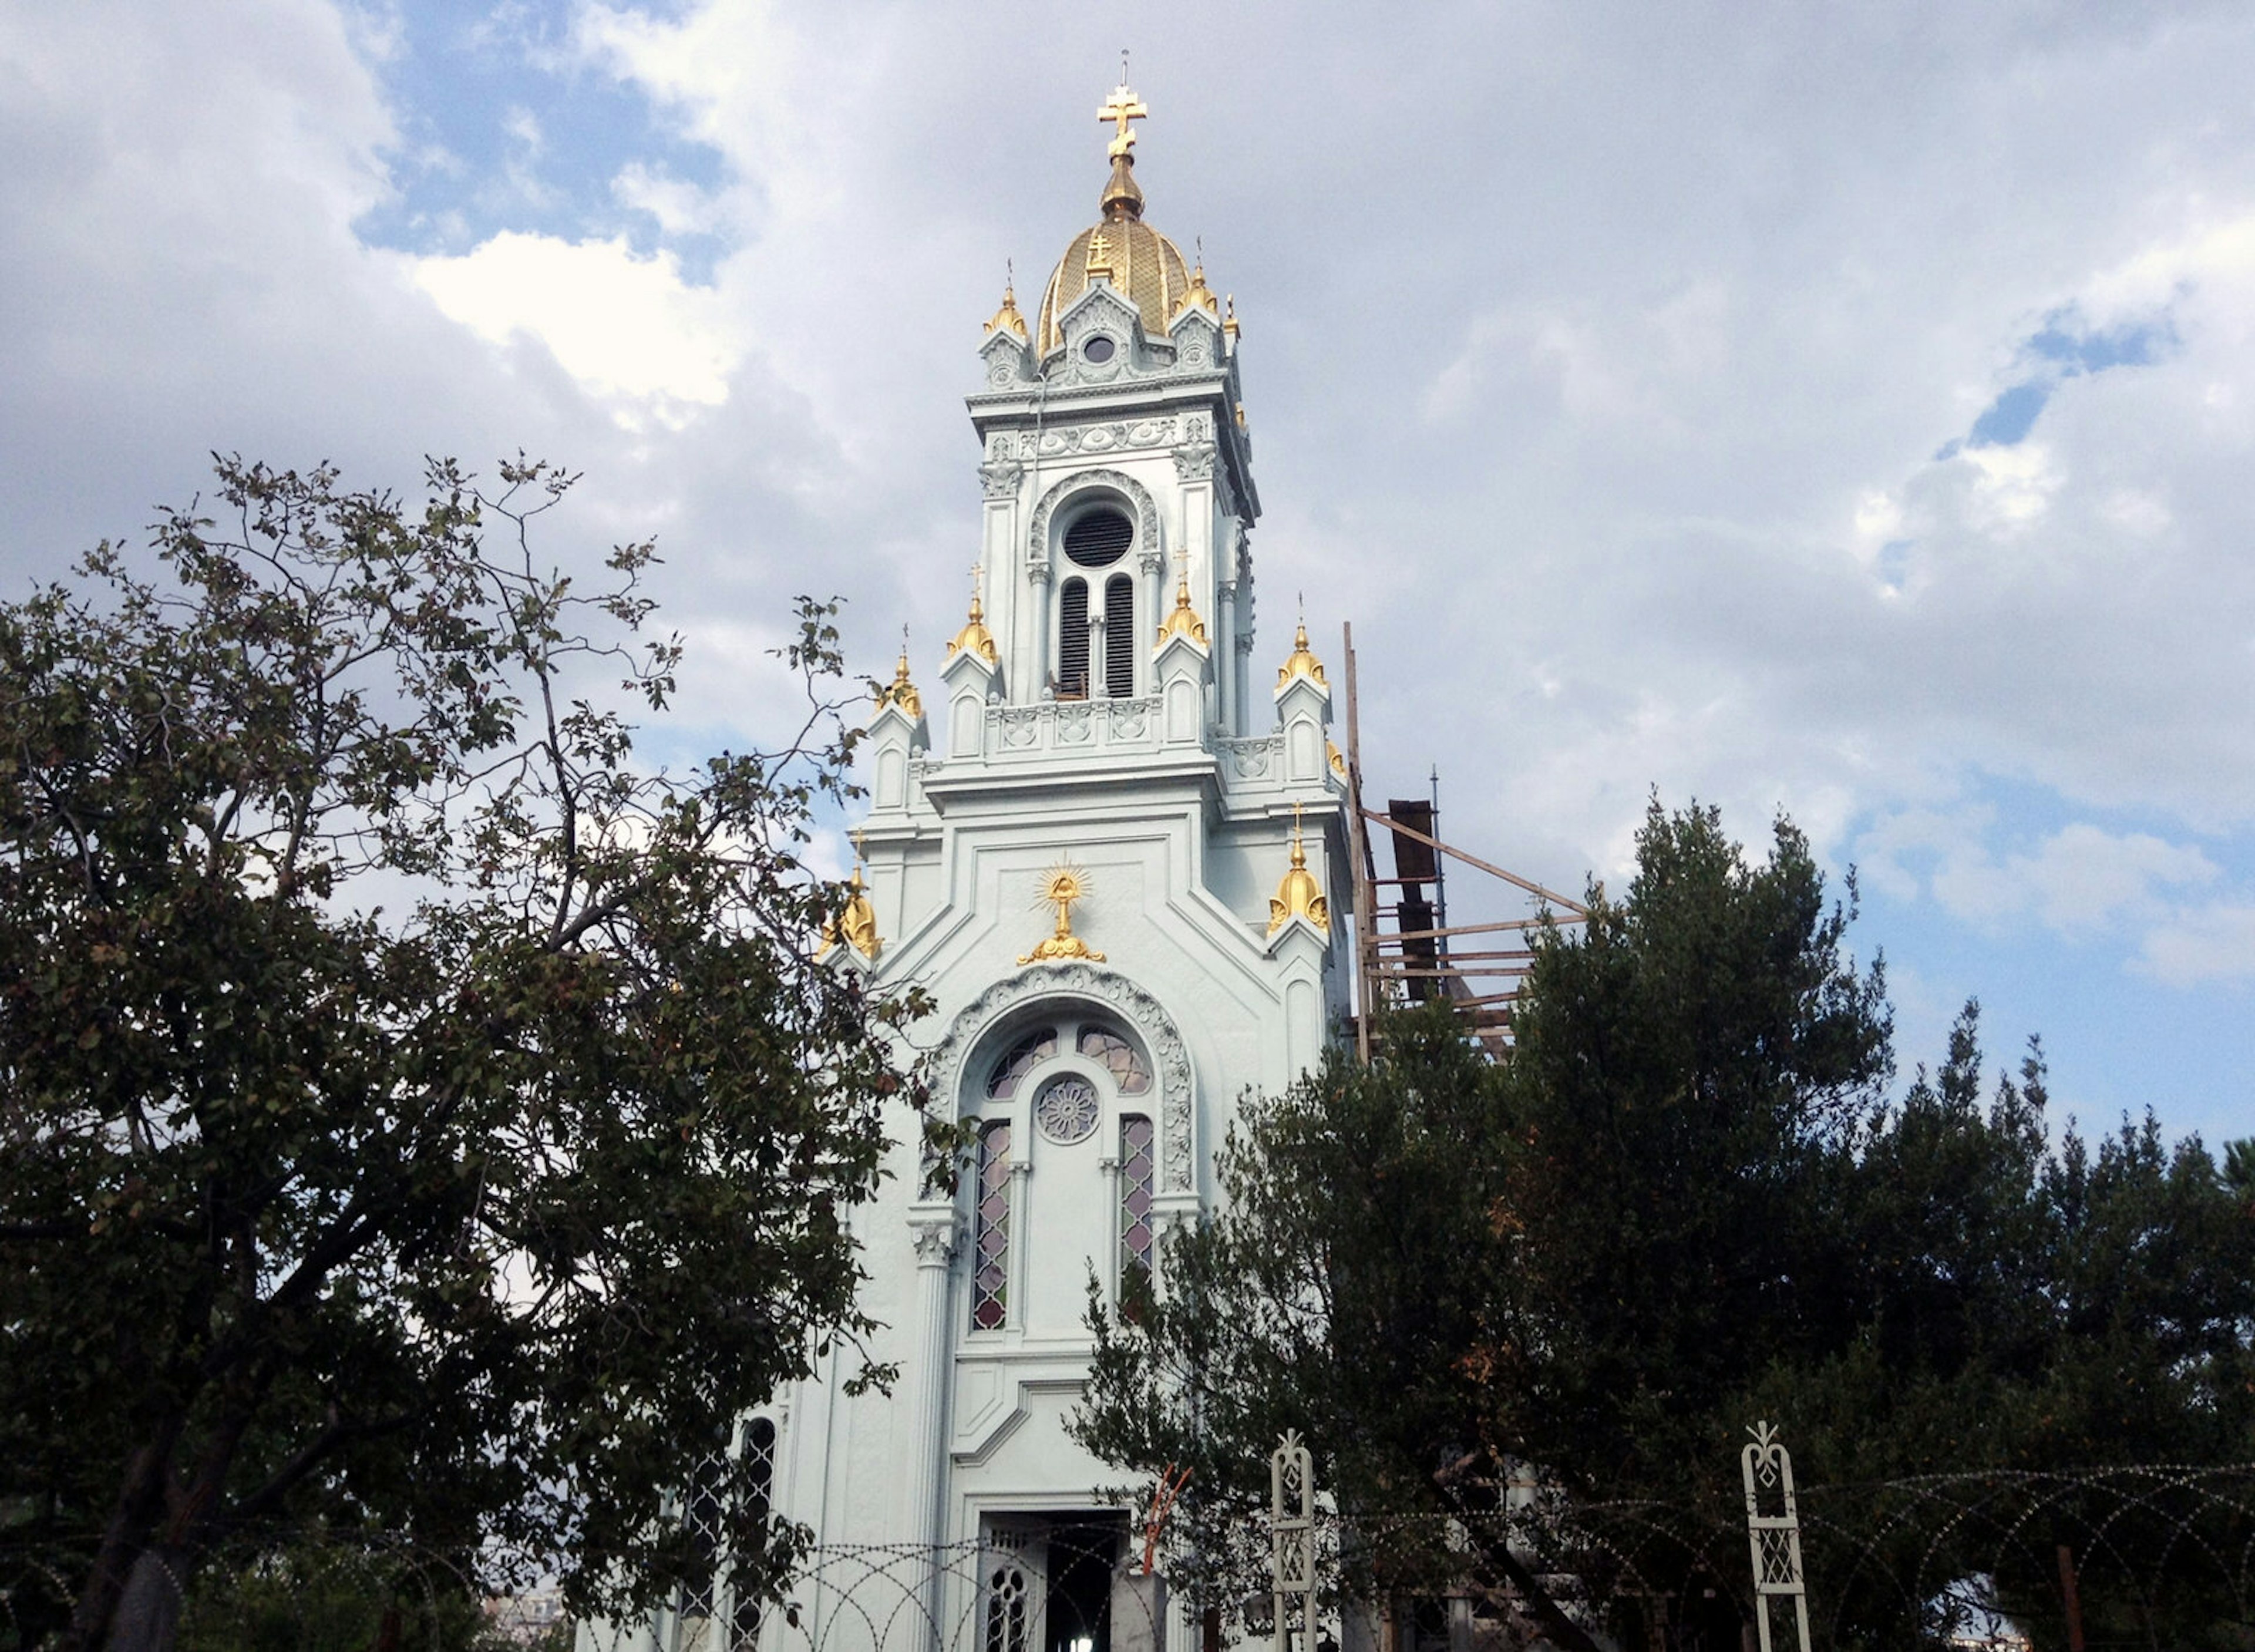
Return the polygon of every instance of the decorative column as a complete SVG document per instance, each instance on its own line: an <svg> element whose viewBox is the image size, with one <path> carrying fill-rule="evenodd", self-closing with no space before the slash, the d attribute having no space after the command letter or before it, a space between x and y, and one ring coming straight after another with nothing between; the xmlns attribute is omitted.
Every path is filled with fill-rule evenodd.
<svg viewBox="0 0 2255 1652"><path fill-rule="evenodd" d="M955 1203L924 1201L911 1206L909 1222L917 1267L915 1304L919 1378L916 1395L918 1445L904 1463L908 1501L907 1536L934 1550L945 1542L942 1503L941 1469L947 1461L948 1402L952 1362L948 1317L952 1263L959 1244L959 1227Z"/></svg>
<svg viewBox="0 0 2255 1652"><path fill-rule="evenodd" d="M1237 678L1233 662L1238 629L1236 613L1237 581L1233 578L1223 580L1218 587L1216 636L1224 652L1219 672L1219 720L1225 737L1240 737L1246 732L1239 726Z"/></svg>
<svg viewBox="0 0 2255 1652"><path fill-rule="evenodd" d="M1145 639L1154 637L1169 608L1164 580L1165 554L1156 546L1147 546L1139 557L1139 577L1136 582L1136 635L1124 643L1135 652L1141 695L1149 696L1157 693L1156 673L1149 669L1149 659L1153 645Z"/></svg>
<svg viewBox="0 0 2255 1652"><path fill-rule="evenodd" d="M1026 657L1031 678L1020 686L1016 704L1032 704L1050 698L1050 685L1054 674L1051 608L1051 568L1046 559L1030 562L1027 569L1029 636Z"/></svg>

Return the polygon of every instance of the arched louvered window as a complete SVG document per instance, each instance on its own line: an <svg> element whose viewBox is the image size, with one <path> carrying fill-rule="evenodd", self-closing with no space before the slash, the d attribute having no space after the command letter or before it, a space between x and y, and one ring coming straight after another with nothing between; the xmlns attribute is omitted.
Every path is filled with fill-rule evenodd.
<svg viewBox="0 0 2255 1652"><path fill-rule="evenodd" d="M1105 683L1106 695L1115 699L1132 698L1135 692L1135 636L1133 587L1131 579L1124 573L1112 576L1106 584L1104 605L1106 638Z"/></svg>
<svg viewBox="0 0 2255 1652"><path fill-rule="evenodd" d="M1061 589L1059 604L1060 623L1057 694L1059 699L1085 699L1090 691L1090 635L1088 588L1085 581L1078 578L1066 580Z"/></svg>
<svg viewBox="0 0 2255 1652"><path fill-rule="evenodd" d="M1007 1321L1011 1182L1011 1125L1005 1121L987 1124L979 1136L978 1172L974 1190L972 1329L1001 1330Z"/></svg>
<svg viewBox="0 0 2255 1652"><path fill-rule="evenodd" d="M1085 511L1074 518L1065 530L1063 545L1067 557L1076 566L1093 570L1109 566L1124 556L1134 543L1134 527L1128 517L1116 509L1099 507Z"/></svg>

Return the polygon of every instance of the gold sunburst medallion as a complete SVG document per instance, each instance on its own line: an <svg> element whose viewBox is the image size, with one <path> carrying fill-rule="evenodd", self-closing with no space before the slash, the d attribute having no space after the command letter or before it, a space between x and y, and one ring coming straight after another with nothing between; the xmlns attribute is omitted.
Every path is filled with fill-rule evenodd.
<svg viewBox="0 0 2255 1652"><path fill-rule="evenodd" d="M1071 911L1073 905L1089 896L1091 884L1085 871L1070 862L1061 861L1040 875L1040 891L1035 908L1054 907L1055 931L1017 960L1022 967L1034 963L1076 960L1105 962L1105 954L1092 949L1071 932Z"/></svg>

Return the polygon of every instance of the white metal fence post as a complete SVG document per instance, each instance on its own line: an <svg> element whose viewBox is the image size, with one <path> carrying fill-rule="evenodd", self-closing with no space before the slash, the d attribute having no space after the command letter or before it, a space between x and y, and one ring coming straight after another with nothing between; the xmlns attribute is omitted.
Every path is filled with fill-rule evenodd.
<svg viewBox="0 0 2255 1652"><path fill-rule="evenodd" d="M1271 1459L1272 1503L1271 1532L1274 1620L1274 1652L1291 1652L1289 1603L1297 1597L1302 1621L1302 1652L1316 1652L1316 1569L1311 1454L1296 1432L1287 1431Z"/></svg>
<svg viewBox="0 0 2255 1652"><path fill-rule="evenodd" d="M1742 1450L1741 1462L1760 1652L1773 1652L1770 1604L1773 1599L1789 1598L1793 1605L1799 1652L1810 1652L1799 1526L1790 1457L1770 1424L1761 1421L1749 1430L1753 1440Z"/></svg>

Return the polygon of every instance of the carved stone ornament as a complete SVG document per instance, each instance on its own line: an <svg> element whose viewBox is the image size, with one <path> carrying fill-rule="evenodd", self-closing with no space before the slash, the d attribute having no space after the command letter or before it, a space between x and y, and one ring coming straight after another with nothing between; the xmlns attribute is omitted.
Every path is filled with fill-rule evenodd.
<svg viewBox="0 0 2255 1652"><path fill-rule="evenodd" d="M1026 1004L1051 1000L1076 1000L1102 1006L1130 1023L1152 1053L1162 1094L1162 1163L1165 1189L1191 1189L1192 1072L1186 1045L1168 1012L1150 993L1120 973L1081 962L1044 966L1006 977L987 989L956 1016L933 1056L931 1067L938 1093L962 1097L966 1062L997 1022Z"/></svg>
<svg viewBox="0 0 2255 1652"><path fill-rule="evenodd" d="M1008 499L1016 494L1024 469L1023 465L1015 460L1003 460L983 464L979 467L984 497L989 500Z"/></svg>
<svg viewBox="0 0 2255 1652"><path fill-rule="evenodd" d="M1173 460L1179 481L1185 482L1212 479L1213 474L1216 449L1211 442L1189 444L1174 451Z"/></svg>
<svg viewBox="0 0 2255 1652"><path fill-rule="evenodd" d="M944 1268L952 1261L959 1242L959 1223L952 1204L934 1209L928 1206L910 1212L910 1223L911 1244L920 1264Z"/></svg>
<svg viewBox="0 0 2255 1652"><path fill-rule="evenodd" d="M1281 768L1283 753L1283 737L1280 735L1225 739L1219 743L1230 760L1233 774L1240 779L1258 779L1267 777L1273 767Z"/></svg>
<svg viewBox="0 0 2255 1652"><path fill-rule="evenodd" d="M1173 439L1175 423L1170 418L1068 427L1048 431L1039 439L1038 452L1042 457L1053 457L1082 452L1095 453L1118 448L1147 448L1163 445Z"/></svg>
<svg viewBox="0 0 2255 1652"><path fill-rule="evenodd" d="M1131 503L1137 514L1142 543L1149 547L1160 544L1158 512L1151 494L1142 484L1125 474L1107 469L1083 470L1062 478L1044 495L1034 511L1028 541L1029 563L1049 564L1048 529L1055 510L1078 491L1093 488L1115 491Z"/></svg>

